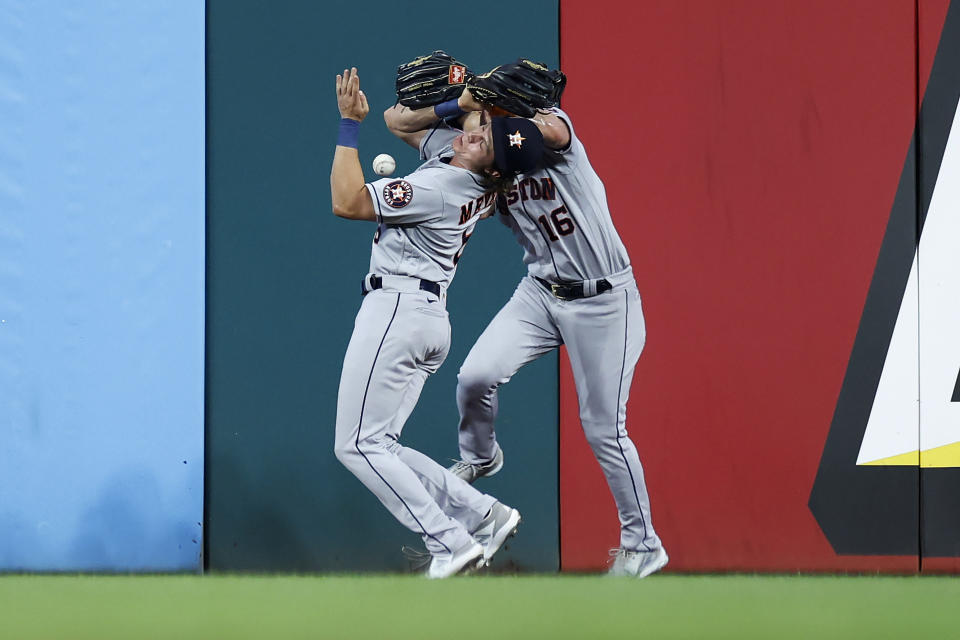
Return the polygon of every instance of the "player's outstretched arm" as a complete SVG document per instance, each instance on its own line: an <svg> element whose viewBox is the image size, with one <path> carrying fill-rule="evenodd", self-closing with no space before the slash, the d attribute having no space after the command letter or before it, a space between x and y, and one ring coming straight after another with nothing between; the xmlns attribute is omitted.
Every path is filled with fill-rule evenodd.
<svg viewBox="0 0 960 640"><path fill-rule="evenodd" d="M397 104L384 111L384 120L389 130L396 135L403 133L416 133L431 129L439 119L435 112L433 107L426 107L415 109L399 104Z"/></svg>
<svg viewBox="0 0 960 640"><path fill-rule="evenodd" d="M437 105L415 109L399 104L395 105L384 112L385 124L392 133L412 146L419 149L420 143L427 132L435 126L440 119L447 119L448 123L464 131L470 131L477 128L481 125L480 113L487 107L475 99L469 90L464 90L459 97Z"/></svg>
<svg viewBox="0 0 960 640"><path fill-rule="evenodd" d="M336 91L338 106L341 116L340 130L331 172L332 211L335 215L349 219L376 220L372 199L366 187L357 147L357 141L360 124L369 112L369 107L365 96L359 87L359 78L355 67L336 76Z"/></svg>
<svg viewBox="0 0 960 640"><path fill-rule="evenodd" d="M398 104L384 111L384 121L389 130L396 136L413 147L419 149L423 137L437 124L441 117L438 113L445 113L443 105L414 109ZM475 112L458 108L459 116L454 110L455 99L447 103L447 110L456 116L447 120L449 124L462 130L469 131L479 126L479 109Z"/></svg>
<svg viewBox="0 0 960 640"><path fill-rule="evenodd" d="M564 120L552 113L538 111L531 119L537 126L543 136L545 146L552 149L565 149L570 143L571 138L569 128Z"/></svg>
<svg viewBox="0 0 960 640"><path fill-rule="evenodd" d="M390 132L411 146L418 149L423 138L429 129L437 122L438 118L435 113L433 107L426 107L418 109L412 109L400 104L396 104L384 112L384 121Z"/></svg>

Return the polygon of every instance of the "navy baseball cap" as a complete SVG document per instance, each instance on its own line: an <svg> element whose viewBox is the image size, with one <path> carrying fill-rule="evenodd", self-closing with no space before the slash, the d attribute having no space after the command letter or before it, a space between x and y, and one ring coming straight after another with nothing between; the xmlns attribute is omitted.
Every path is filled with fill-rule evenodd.
<svg viewBox="0 0 960 640"><path fill-rule="evenodd" d="M528 173L534 169L541 159L544 149L543 137L538 127L531 121L523 118L507 117L493 117L491 123L495 160L495 166L502 172L510 174Z"/></svg>

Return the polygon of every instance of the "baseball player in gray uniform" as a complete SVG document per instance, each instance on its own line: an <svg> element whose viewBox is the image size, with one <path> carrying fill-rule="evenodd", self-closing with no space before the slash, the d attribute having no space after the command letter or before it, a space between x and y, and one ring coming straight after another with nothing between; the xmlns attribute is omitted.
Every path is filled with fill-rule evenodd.
<svg viewBox="0 0 960 640"><path fill-rule="evenodd" d="M603 470L617 506L621 525L621 537L610 574L644 577L664 567L669 559L651 521L650 503L639 456L625 426L627 401L634 369L644 345L646 333L641 301L625 248L611 220L603 184L592 167L568 115L558 108L539 112L531 119L543 134L546 149L540 168L517 176L507 194L498 200L499 219L511 229L524 249L528 272L507 304L496 315L467 356L458 376L457 401L460 413L459 440L461 459L450 471L469 482L497 473L503 465L503 452L496 441L494 425L498 410L497 389L510 380L519 368L565 343L574 373L584 434ZM392 130L430 127L421 149L422 158L430 158L459 131L446 123L419 111L394 114ZM467 89L456 102L461 114L483 110ZM477 119L463 114L457 122L469 128ZM457 113L449 106L443 113Z"/></svg>
<svg viewBox="0 0 960 640"><path fill-rule="evenodd" d="M338 398L334 454L405 526L421 535L432 557L427 575L433 578L445 577L486 564L520 522L519 512L480 492L426 456L398 443L402 428L416 404L426 378L443 363L450 345L450 326L445 306L446 294L464 247L479 217L480 205L493 202L495 181L532 167L542 153L542 139L536 127L521 119L499 118L482 128L451 139L451 146L402 179L383 179L365 185L357 149L357 131L369 109L355 67L336 77L336 93L342 121L331 173L332 210L340 217L378 222L371 249L370 272L363 278L363 299L344 360ZM526 144L510 146L508 135L520 131Z"/></svg>

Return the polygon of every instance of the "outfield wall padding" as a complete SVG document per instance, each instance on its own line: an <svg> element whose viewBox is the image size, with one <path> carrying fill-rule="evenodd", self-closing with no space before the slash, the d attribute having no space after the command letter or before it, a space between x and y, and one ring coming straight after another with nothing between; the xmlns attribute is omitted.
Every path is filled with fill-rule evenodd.
<svg viewBox="0 0 960 640"><path fill-rule="evenodd" d="M919 3L920 60L933 66L924 93L918 124L919 232L918 259L920 411L921 536L922 572L959 572L960 568L960 467L960 451L953 441L960 421L960 252L960 190L960 126L957 121L960 96L960 4L952 4L944 22L943 15L946 3L926 0Z"/></svg>
<svg viewBox="0 0 960 640"><path fill-rule="evenodd" d="M201 567L203 499L204 213L204 11L202 3L185 0L157 3L71 3L0 0L0 539L0 571L198 571Z"/></svg>
<svg viewBox="0 0 960 640"><path fill-rule="evenodd" d="M563 102L604 184L643 298L648 336L634 379L626 424L644 462L656 526L672 557L667 571L838 571L956 573L960 568L960 380L959 143L954 125L960 93L960 5L944 0L746 1L564 0L434 7L415 2L226 1L83 5L0 0L0 436L0 571L378 571L406 569L400 545L421 546L335 459L332 450L338 380L367 265L374 225L337 219L331 214L328 180L339 117L333 93L333 75L356 64L373 111L360 133L360 158L369 179L374 155L391 153L402 176L418 166L417 153L387 133L380 113L394 102L395 65L440 47L481 71L522 55L564 68L570 80ZM619 536L611 496L581 432L570 366L562 350L526 367L501 390L498 437L507 455L504 470L478 486L523 511L522 533L499 554L497 568L522 571L603 570ZM523 276L522 251L506 228L488 221L473 236L448 299L454 340L445 365L429 380L402 440L443 463L457 455L456 373L471 345Z"/></svg>
<svg viewBox="0 0 960 640"><path fill-rule="evenodd" d="M627 425L644 462L655 524L671 555L672 570L833 570L914 572L920 565L920 529L957 540L956 527L936 525L925 504L935 499L948 508L959 492L953 469L934 497L924 469L924 517L921 521L921 479L918 465L865 466L856 464L917 240L918 203L916 126L919 100L927 87L948 2L894 2L646 2L561 3L561 63L570 80L564 101L605 185L614 218L628 247L644 304L649 336L633 382ZM561 358L561 565L571 571L603 568L607 549L618 544L618 524L613 502L581 434L570 368ZM907 376L905 386L914 391L914 413L899 427L917 444L917 376ZM618 87L617 110L596 98L596 86ZM624 64L597 64L599 58Z"/></svg>
<svg viewBox="0 0 960 640"><path fill-rule="evenodd" d="M397 158L399 177L419 166L417 152L389 134L382 119L383 110L393 105L396 65L441 47L480 72L521 55L558 65L557 2L463 4L429 8L418 2L309 2L210 1L208 7L209 178L207 412L209 569L218 570L404 570L401 544L422 548L420 538L402 527L333 456L334 422L341 364L361 300L360 281L367 272L375 224L337 219L331 212L329 176L339 120L333 87L335 74L356 65L372 110L360 132L360 158L368 180L375 178L369 163L382 151ZM523 532L498 559L499 567L546 571L558 568L557 357L554 353L525 368L501 391L499 434L508 461L503 471L480 487L523 512ZM452 347L443 367L429 379L403 434L403 442L446 464L457 455L456 374L471 345L523 276L522 250L505 227L492 221L480 224L464 254L447 301L452 327Z"/></svg>

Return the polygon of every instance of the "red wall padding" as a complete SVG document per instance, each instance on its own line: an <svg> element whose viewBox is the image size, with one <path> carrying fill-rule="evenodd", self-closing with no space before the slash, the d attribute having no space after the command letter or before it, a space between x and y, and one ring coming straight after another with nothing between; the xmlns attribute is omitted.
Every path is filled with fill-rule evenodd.
<svg viewBox="0 0 960 640"><path fill-rule="evenodd" d="M916 570L917 557L837 557L821 532L807 504L914 127L916 88L915 1L758 0L735 2L656 0L583 2L561 1L561 65L570 79L563 103L606 186L613 217L629 250L644 304L649 338L636 372L628 410L628 427L644 463L653 506L653 520L670 553L672 570ZM613 502L581 431L571 370L564 354L561 365L561 565L566 570L601 568L618 540L619 526ZM925 2L920 34L936 42L948 1ZM921 87L933 61L930 53L920 56Z"/></svg>

